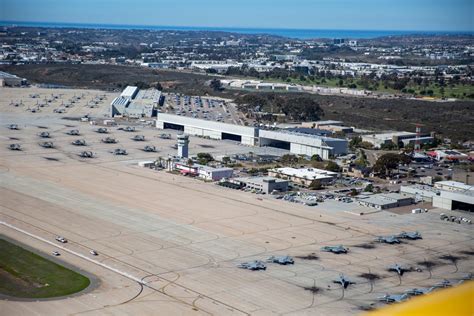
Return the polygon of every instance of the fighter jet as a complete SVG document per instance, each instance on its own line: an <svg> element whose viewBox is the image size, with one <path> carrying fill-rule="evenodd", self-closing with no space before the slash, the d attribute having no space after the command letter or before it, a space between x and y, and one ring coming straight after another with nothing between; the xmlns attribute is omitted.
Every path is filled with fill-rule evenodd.
<svg viewBox="0 0 474 316"><path fill-rule="evenodd" d="M160 137L162 139L171 139L171 135L169 134L161 134Z"/></svg>
<svg viewBox="0 0 474 316"><path fill-rule="evenodd" d="M66 134L73 136L77 136L81 134L80 133L79 130L75 129L68 131Z"/></svg>
<svg viewBox="0 0 474 316"><path fill-rule="evenodd" d="M98 133L102 133L104 134L108 133L108 132L107 128L99 128L95 131Z"/></svg>
<svg viewBox="0 0 474 316"><path fill-rule="evenodd" d="M453 285L451 281L445 279L441 282L434 285L434 287L438 288L442 288L451 287Z"/></svg>
<svg viewBox="0 0 474 316"><path fill-rule="evenodd" d="M94 158L94 154L92 152L88 151L84 151L80 153L79 156L83 158Z"/></svg>
<svg viewBox="0 0 474 316"><path fill-rule="evenodd" d="M123 149L118 148L114 150L113 153L115 155L128 155L127 151Z"/></svg>
<svg viewBox="0 0 474 316"><path fill-rule="evenodd" d="M423 239L422 238L421 234L417 231L413 232L407 232L403 231L403 232L396 236L396 237L401 238L413 240L419 239Z"/></svg>
<svg viewBox="0 0 474 316"><path fill-rule="evenodd" d="M150 146L148 145L146 146L142 149L146 152L156 152L156 150L155 146Z"/></svg>
<svg viewBox="0 0 474 316"><path fill-rule="evenodd" d="M341 245L337 245L339 246L325 246L321 248L321 251L327 252L331 252L336 254L340 254L342 253L346 254L347 253L349 249Z"/></svg>
<svg viewBox="0 0 474 316"><path fill-rule="evenodd" d="M103 141L101 142L106 143L117 143L117 142L114 138L108 137L105 138L101 140Z"/></svg>
<svg viewBox="0 0 474 316"><path fill-rule="evenodd" d="M135 127L128 126L122 129L122 130L126 132L135 132Z"/></svg>
<svg viewBox="0 0 474 316"><path fill-rule="evenodd" d="M403 272L408 272L412 270L411 268L407 267L403 267L398 264L394 264L388 268L388 271L398 272L396 273L401 276L405 273Z"/></svg>
<svg viewBox="0 0 474 316"><path fill-rule="evenodd" d="M266 262L277 263L281 265L294 264L294 260L292 257L288 256L272 256L266 260L268 261Z"/></svg>
<svg viewBox="0 0 474 316"><path fill-rule="evenodd" d="M78 140L74 140L71 144L77 146L86 146L86 144L85 140L81 139L76 139Z"/></svg>
<svg viewBox="0 0 474 316"><path fill-rule="evenodd" d="M382 297L379 297L378 299L387 303L401 302L405 301L409 299L409 296L406 294L395 294L393 295L387 294Z"/></svg>
<svg viewBox="0 0 474 316"><path fill-rule="evenodd" d="M19 151L21 150L21 145L19 144L10 144L9 147L10 150L14 150Z"/></svg>
<svg viewBox="0 0 474 316"><path fill-rule="evenodd" d="M333 283L341 284L345 290L349 285L354 284L356 283L354 282L353 282L347 278L341 273L339 276L339 278L335 280L333 280Z"/></svg>
<svg viewBox="0 0 474 316"><path fill-rule="evenodd" d="M434 287L424 288L415 288L405 291L406 294L410 296L415 296L427 294L431 292L437 288L438 287L432 286Z"/></svg>
<svg viewBox="0 0 474 316"><path fill-rule="evenodd" d="M19 130L19 126L16 124L9 124L8 127L10 130Z"/></svg>
<svg viewBox="0 0 474 316"><path fill-rule="evenodd" d="M239 268L251 270L266 270L266 266L263 262L259 260L254 260L256 261L246 262L242 263L238 265Z"/></svg>
<svg viewBox="0 0 474 316"><path fill-rule="evenodd" d="M400 240L395 236L391 235L389 236L377 236L375 239L375 241L382 243L393 244L397 243L398 245L400 242Z"/></svg>
<svg viewBox="0 0 474 316"><path fill-rule="evenodd" d="M132 139L132 140L137 141L143 141L145 140L145 136L141 135L135 135Z"/></svg>
<svg viewBox="0 0 474 316"><path fill-rule="evenodd" d="M46 141L48 142L43 142L39 143L40 146L44 148L54 148L54 144L52 142Z"/></svg>
<svg viewBox="0 0 474 316"><path fill-rule="evenodd" d="M48 132L42 132L38 134L39 137L44 138L50 138L50 133Z"/></svg>

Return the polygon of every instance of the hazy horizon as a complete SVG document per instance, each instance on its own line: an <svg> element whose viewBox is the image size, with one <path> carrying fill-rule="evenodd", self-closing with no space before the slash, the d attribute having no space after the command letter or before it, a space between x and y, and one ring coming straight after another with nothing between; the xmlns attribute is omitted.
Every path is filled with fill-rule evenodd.
<svg viewBox="0 0 474 316"><path fill-rule="evenodd" d="M8 22L94 24L117 25L179 27L267 29L332 30L395 31L446 32L474 32L472 15L474 4L469 0L455 0L451 1L433 0L420 0L416 1L402 0L395 2L388 0L296 0L291 2L279 0L262 0L258 1L242 0L237 2L217 3L211 0L194 1L190 0L173 1L165 0L137 0L133 2L122 0L104 0L100 1L86 0L72 0L68 1L54 0L4 0L0 5L0 21Z"/></svg>

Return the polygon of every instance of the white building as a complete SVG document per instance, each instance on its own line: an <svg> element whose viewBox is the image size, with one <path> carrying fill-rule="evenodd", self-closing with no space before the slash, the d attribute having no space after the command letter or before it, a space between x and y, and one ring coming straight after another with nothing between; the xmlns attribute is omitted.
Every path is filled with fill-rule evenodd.
<svg viewBox="0 0 474 316"><path fill-rule="evenodd" d="M338 173L320 169L314 168L302 168L298 169L289 167L283 168L277 168L269 170L269 176L278 177L289 180L292 182L308 187L314 182L312 181L317 181L321 184L328 184L332 183L339 177Z"/></svg>
<svg viewBox="0 0 474 316"><path fill-rule="evenodd" d="M361 140L372 144L375 148L379 148L383 145L386 145L392 143L400 147L405 146L409 144L413 144L418 140L421 144L430 143L434 141L433 137L429 134L420 134L418 138L416 133L408 132L391 132L387 133L363 135Z"/></svg>
<svg viewBox="0 0 474 316"><path fill-rule="evenodd" d="M241 142L242 144L252 146L263 146L276 147L286 149L292 153L310 156L317 154L323 159L327 159L331 156L341 155L346 153L348 144L347 140L292 132L287 132L279 130L265 130L254 127L236 125L170 114L162 113L158 113L156 127L160 129L167 129L167 128L180 130L187 134L211 138L221 140L227 139Z"/></svg>
<svg viewBox="0 0 474 316"><path fill-rule="evenodd" d="M433 197L433 206L436 207L451 210L457 210L474 211L474 186L464 184L459 182L453 181L440 181L435 183L436 188L440 189L440 195Z"/></svg>
<svg viewBox="0 0 474 316"><path fill-rule="evenodd" d="M198 176L206 180L213 181L218 181L224 178L228 178L232 177L233 173L233 169L225 167L215 168L207 166L199 166L198 169Z"/></svg>
<svg viewBox="0 0 474 316"><path fill-rule="evenodd" d="M375 194L366 196L362 196L358 198L359 204L364 206L381 210L398 207L405 206L413 204L413 198L411 197L396 193L383 193L379 194Z"/></svg>

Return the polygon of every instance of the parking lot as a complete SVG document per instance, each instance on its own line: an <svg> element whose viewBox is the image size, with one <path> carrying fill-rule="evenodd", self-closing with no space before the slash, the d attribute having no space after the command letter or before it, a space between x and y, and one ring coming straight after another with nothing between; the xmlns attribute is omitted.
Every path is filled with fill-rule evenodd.
<svg viewBox="0 0 474 316"><path fill-rule="evenodd" d="M220 98L195 96L180 95L172 93L165 94L164 112L184 116L219 122L242 125L249 121L242 116L236 109L234 104L229 100Z"/></svg>

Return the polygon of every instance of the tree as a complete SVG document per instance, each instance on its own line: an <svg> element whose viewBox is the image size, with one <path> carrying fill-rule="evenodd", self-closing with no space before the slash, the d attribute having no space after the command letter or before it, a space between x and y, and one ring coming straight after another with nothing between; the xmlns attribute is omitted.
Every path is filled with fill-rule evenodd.
<svg viewBox="0 0 474 316"><path fill-rule="evenodd" d="M313 180L309 186L310 189L314 190L318 190L322 188L322 185L320 180Z"/></svg>
<svg viewBox="0 0 474 316"><path fill-rule="evenodd" d="M365 187L364 192L373 192L373 185L370 183Z"/></svg>
<svg viewBox="0 0 474 316"><path fill-rule="evenodd" d="M208 153L198 153L197 155L199 164L205 165L211 161L215 160L214 159L212 155Z"/></svg>
<svg viewBox="0 0 474 316"><path fill-rule="evenodd" d="M193 166L194 163L192 159L190 157L187 161L187 165L189 166Z"/></svg>
<svg viewBox="0 0 474 316"><path fill-rule="evenodd" d="M314 154L313 156L312 154L311 161L316 161L320 162L324 160L317 154Z"/></svg>
<svg viewBox="0 0 474 316"><path fill-rule="evenodd" d="M388 153L379 157L376 162L373 169L376 172L381 174L382 175L390 175L391 171L396 168L397 168L399 163L408 161L406 158L407 156L403 154L402 155L393 153Z"/></svg>
<svg viewBox="0 0 474 316"><path fill-rule="evenodd" d="M334 172L340 172L340 168L338 164L332 161L329 161L325 167L325 171L326 170Z"/></svg>
<svg viewBox="0 0 474 316"><path fill-rule="evenodd" d="M299 159L298 158L297 156L289 154L285 154L280 158L280 162L285 165L292 165L297 164Z"/></svg>
<svg viewBox="0 0 474 316"><path fill-rule="evenodd" d="M210 83L210 87L215 91L219 91L223 90L222 84L220 80L216 79L212 79Z"/></svg>

